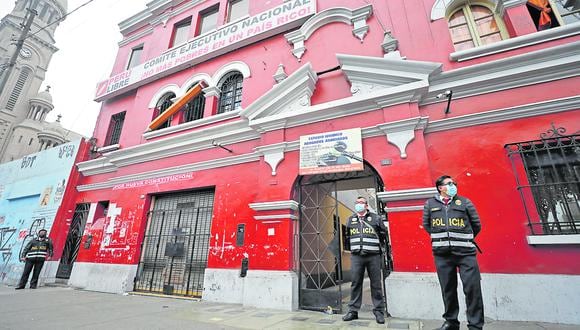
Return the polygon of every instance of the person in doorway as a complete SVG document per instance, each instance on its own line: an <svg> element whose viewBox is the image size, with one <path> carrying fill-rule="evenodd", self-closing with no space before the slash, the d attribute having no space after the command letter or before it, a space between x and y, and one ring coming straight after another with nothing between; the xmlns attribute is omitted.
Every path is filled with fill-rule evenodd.
<svg viewBox="0 0 580 330"><path fill-rule="evenodd" d="M457 195L457 184L449 175L443 175L437 179L435 183L438 193L425 203L423 214L423 225L426 231L430 234L435 264L440 285L445 309L443 316L445 322L438 330L460 330L460 324L458 320L459 306L457 292L457 268L459 270L464 292L466 297L468 329L483 329L484 321L484 311L479 267L476 258L476 246L474 239L481 229L481 224L477 211L470 200L462 196Z"/></svg>
<svg viewBox="0 0 580 330"><path fill-rule="evenodd" d="M39 276L45 261L53 255L53 245L51 240L47 235L47 229L40 229L37 234L37 236L26 245L22 252L20 259L21 261L25 261L25 267L19 283L15 290L24 289L29 278L31 270L33 274L30 283L30 288L35 289L37 288Z"/></svg>
<svg viewBox="0 0 580 330"><path fill-rule="evenodd" d="M385 303L383 297L383 284L382 267L383 261L381 253L381 243L386 242L387 230L379 215L372 213L368 210L368 205L367 200L363 197L357 197L355 204L355 212L347 221L347 240L350 244L351 258L351 272L352 276L351 291L351 299L348 305L349 309L348 313L343 316L343 321L349 321L358 319L358 312L360 309L362 301L362 290L365 268L370 279L372 301L374 306L373 312L377 323L384 324L385 320L384 314L385 308Z"/></svg>

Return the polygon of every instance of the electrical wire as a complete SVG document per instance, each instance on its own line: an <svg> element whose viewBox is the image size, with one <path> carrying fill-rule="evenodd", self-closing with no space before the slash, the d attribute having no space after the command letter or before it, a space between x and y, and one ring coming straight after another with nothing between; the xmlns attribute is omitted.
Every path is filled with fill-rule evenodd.
<svg viewBox="0 0 580 330"><path fill-rule="evenodd" d="M89 0L87 1L68 13L67 13L63 16L57 20L47 25L35 32L28 35L27 38L35 35L46 29L51 26L59 22L61 22L69 16L83 7L89 4L95 0Z"/></svg>

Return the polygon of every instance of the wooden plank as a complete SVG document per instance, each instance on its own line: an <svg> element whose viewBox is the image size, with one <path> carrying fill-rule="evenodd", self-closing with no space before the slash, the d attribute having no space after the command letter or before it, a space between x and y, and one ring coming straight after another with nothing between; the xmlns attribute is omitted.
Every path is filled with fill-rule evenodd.
<svg viewBox="0 0 580 330"><path fill-rule="evenodd" d="M201 93L203 89L207 87L207 84L203 81L201 81L192 88L181 98L153 120L149 125L148 128L149 131L154 130L160 126L167 121L170 117L176 113L191 100Z"/></svg>

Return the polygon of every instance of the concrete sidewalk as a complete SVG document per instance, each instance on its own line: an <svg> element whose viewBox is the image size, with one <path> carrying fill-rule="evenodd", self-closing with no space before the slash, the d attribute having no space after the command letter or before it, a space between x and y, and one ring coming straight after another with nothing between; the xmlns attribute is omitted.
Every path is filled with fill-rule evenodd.
<svg viewBox="0 0 580 330"><path fill-rule="evenodd" d="M340 315L328 315L320 312L302 311L290 312L251 308L233 304L219 304L187 299L180 299L135 295L118 295L77 290L59 287L41 287L35 290L28 289L16 291L12 287L0 286L0 329L169 329L341 329L360 328L405 329L412 330L431 329L441 325L442 321L409 320L393 318L387 320L387 325L378 325L370 312L361 312L359 321L343 322ZM490 321L484 329L505 330L538 330L542 329L565 330L579 329L580 327L532 322L494 322Z"/></svg>

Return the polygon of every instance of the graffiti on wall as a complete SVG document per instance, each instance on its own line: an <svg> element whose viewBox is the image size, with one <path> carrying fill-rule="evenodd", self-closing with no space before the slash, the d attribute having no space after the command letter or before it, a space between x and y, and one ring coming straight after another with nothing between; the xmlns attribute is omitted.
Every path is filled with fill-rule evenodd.
<svg viewBox="0 0 580 330"><path fill-rule="evenodd" d="M8 284L16 284L22 272L24 264L19 259L23 249L29 241L33 239L40 228L48 229L49 235L59 208L64 198L67 182L72 169L80 141L76 141L27 156L21 159L6 163L0 165L0 210L2 210L0 225L0 282Z"/></svg>

